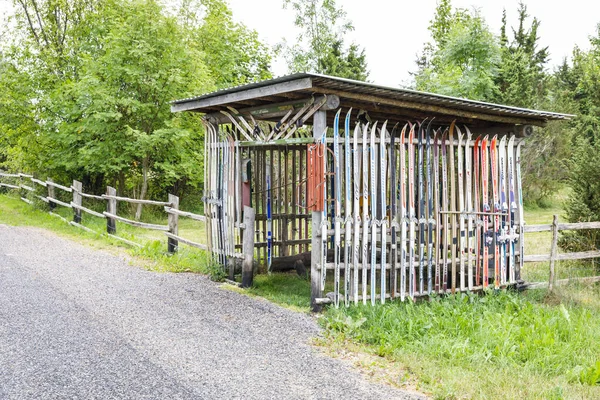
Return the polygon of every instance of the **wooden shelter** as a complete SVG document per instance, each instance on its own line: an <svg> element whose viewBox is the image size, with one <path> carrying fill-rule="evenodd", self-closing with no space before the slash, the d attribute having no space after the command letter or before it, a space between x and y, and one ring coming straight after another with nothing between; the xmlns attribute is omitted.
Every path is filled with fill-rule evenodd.
<svg viewBox="0 0 600 400"><path fill-rule="evenodd" d="M511 107L314 74L301 73L219 91L171 103L172 112L203 112L206 130L204 203L208 227L208 247L222 265L233 272L232 259L242 258L243 228L254 232L254 259L269 269L274 265L301 263L310 264L313 306L328 302L378 302L459 291L471 291L515 284L520 278L523 249L523 219L519 169L521 139L533 133L533 126L543 127L550 120L569 119L569 115ZM255 216L254 228L243 225L244 207L251 207ZM325 298L322 293L331 286L333 295Z"/></svg>

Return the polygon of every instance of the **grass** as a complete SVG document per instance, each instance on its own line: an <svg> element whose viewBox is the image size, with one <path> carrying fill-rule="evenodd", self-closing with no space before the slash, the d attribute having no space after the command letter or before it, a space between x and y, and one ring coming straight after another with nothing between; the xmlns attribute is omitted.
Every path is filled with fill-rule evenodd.
<svg viewBox="0 0 600 400"><path fill-rule="evenodd" d="M117 233L119 237L138 243L141 247L132 247L118 240L105 235L106 223L104 219L97 218L84 213L81 224L98 233L91 233L74 227L38 208L33 207L10 195L0 195L0 223L16 226L33 226L48 229L70 238L104 250L114 251L117 249L124 250L141 262L147 269L163 272L191 272L207 274L214 276L218 275L218 268L213 265L205 252L192 248L181 246L176 254L167 253L167 240L163 233L134 227L117 222ZM196 240L200 241L204 232L197 222L182 219L180 234L191 240ZM61 207L57 207L54 212L68 220L72 219L72 210ZM163 223L155 220L154 223Z"/></svg>
<svg viewBox="0 0 600 400"><path fill-rule="evenodd" d="M600 398L600 370L597 363L600 359L600 308L556 297L546 297L544 292L534 291L524 294L502 292L485 296L459 295L415 304L394 302L378 307L361 306L328 310L323 323L331 341L338 342L349 340L363 344L363 351L370 352L402 366L418 383L418 388L439 398ZM600 291L595 286L589 295L599 297Z"/></svg>
<svg viewBox="0 0 600 400"><path fill-rule="evenodd" d="M582 286L570 285L551 295L544 291L489 293L485 295L458 295L414 303L389 302L383 306L354 306L347 308L329 308L318 318L327 333L318 343L330 354L350 358L358 367L381 380L404 388L415 389L440 399L477 398L551 399L600 398L600 286ZM119 235L135 240L148 241L142 249L129 250L131 254L147 261L148 268L163 271L187 271L210 273L211 267L204 253L182 248L176 255L166 255L166 244L160 232L141 233L146 231L118 224ZM0 196L0 223L40 226L100 246L121 245L114 240L80 231L41 211L36 210L12 197ZM310 281L290 274L256 275L254 287L243 292L304 312L309 310ZM551 222L553 214L561 213L560 202L547 209L527 209L526 220L530 225ZM550 235L545 233L538 236L526 235L527 254L549 253ZM528 280L547 280L547 263L525 264L523 275ZM199 224L182 219L182 235L200 241L204 234ZM84 224L98 231L104 230L104 220L84 219ZM162 223L159 217L151 214L147 222Z"/></svg>

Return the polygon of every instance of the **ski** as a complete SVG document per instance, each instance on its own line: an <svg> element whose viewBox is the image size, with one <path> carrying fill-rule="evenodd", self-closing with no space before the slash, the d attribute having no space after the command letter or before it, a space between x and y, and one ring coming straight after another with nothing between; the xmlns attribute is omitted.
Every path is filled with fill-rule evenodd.
<svg viewBox="0 0 600 400"><path fill-rule="evenodd" d="M344 225L345 229L344 266L344 302L346 307L348 307L350 299L351 273L350 250L352 247L352 231L351 226L353 221L351 211L352 213L352 201L351 170L352 166L351 161L350 134L350 120L352 109L351 107L346 115L344 129L345 145L345 155L344 159L345 167L345 202Z"/></svg>
<svg viewBox="0 0 600 400"><path fill-rule="evenodd" d="M401 301L405 301L406 291L406 266L407 244L407 223L408 225L407 202L406 167L406 154L405 137L407 125L406 124L403 128L400 135L400 181L398 185L400 189L401 197L401 211L400 215L401 231L401 236L400 240L401 246L400 268L401 272L400 281L400 293Z"/></svg>
<svg viewBox="0 0 600 400"><path fill-rule="evenodd" d="M367 274L368 266L368 237L370 221L368 212L369 194L369 154L368 139L369 125L368 123L364 126L363 133L362 162L362 180L363 184L362 209L362 234L363 232L362 241L362 296L363 304L367 305L367 294L368 278Z"/></svg>
<svg viewBox="0 0 600 400"><path fill-rule="evenodd" d="M419 235L419 294L424 294L424 266L425 260L424 256L425 240L425 227L426 225L425 210L424 177L424 148L423 144L424 138L424 131L423 126L424 122L419 124L419 128L417 133L418 137L417 147L418 153L418 162L417 166L418 170L417 174L418 180L418 213Z"/></svg>
<svg viewBox="0 0 600 400"><path fill-rule="evenodd" d="M488 160L488 137L486 134L481 143L481 165L482 201L482 210L484 214L482 216L483 220L482 247L482 282L483 288L487 288L489 284L489 249L492 239L489 230L489 219L490 207L488 197L488 183L489 177Z"/></svg>
<svg viewBox="0 0 600 400"><path fill-rule="evenodd" d="M415 254L415 229L416 217L415 210L414 167L415 147L413 143L414 139L414 125L411 125L408 138L408 173L407 177L408 181L408 195L409 213L408 217L409 227L409 238L408 249L409 257L409 298L414 299L416 287L415 266L414 258Z"/></svg>
<svg viewBox="0 0 600 400"><path fill-rule="evenodd" d="M442 222L441 226L443 231L442 246L441 250L442 254L442 284L443 288L442 292L446 294L448 287L448 210L449 198L448 191L447 159L447 132L445 131L442 136L441 148L442 158L442 175L441 179L442 193L442 204L443 208L442 215Z"/></svg>
<svg viewBox="0 0 600 400"><path fill-rule="evenodd" d="M449 164L450 174L449 179L450 187L451 235L451 267L452 265L451 274L452 274L451 281L451 291L453 295L456 290L456 277L457 273L456 256L457 258L456 248L459 244L457 235L456 200L456 186L455 182L456 178L454 156L454 135L455 121L453 121L450 126L449 131Z"/></svg>
<svg viewBox="0 0 600 400"><path fill-rule="evenodd" d="M440 216L442 202L440 198L440 187L439 174L440 162L439 158L440 154L441 138L441 134L438 129L434 134L433 142L434 144L433 153L434 189L435 211L436 209L435 218L436 225L435 232L435 291L439 292L441 288L440 262L441 260L441 236L442 226Z"/></svg>
<svg viewBox="0 0 600 400"><path fill-rule="evenodd" d="M518 192L518 201L519 223L519 263L514 267L518 268L515 273L516 277L520 278L520 271L522 270L524 261L524 222L523 199L522 193L521 172L521 146L524 140L521 140L517 145L515 157L516 167L516 177Z"/></svg>
<svg viewBox="0 0 600 400"><path fill-rule="evenodd" d="M339 109L334 118L334 138L333 142L334 160L334 214L334 291L335 295L334 300L334 304L336 308L339 306L340 272L340 258L341 236L341 185L339 139L339 120L341 109Z"/></svg>
<svg viewBox="0 0 600 400"><path fill-rule="evenodd" d="M323 200L322 210L321 233L321 291L325 290L327 265L327 223L328 223L327 216L327 173L326 175L327 167L327 148L326 137L327 129L326 127L321 137L321 142L320 149L322 153L322 159L323 157L322 166L323 180L322 184Z"/></svg>
<svg viewBox="0 0 600 400"><path fill-rule="evenodd" d="M508 142L507 150L508 158L507 156L508 170L509 203L510 211L508 215L509 233L508 237L509 255L509 283L515 283L515 220L516 204L515 197L514 174L514 136L511 136Z"/></svg>
<svg viewBox="0 0 600 400"><path fill-rule="evenodd" d="M506 245L507 231L507 221L508 207L506 189L506 136L503 136L500 141L499 150L499 177L500 209L502 213L501 220L499 241L500 243L500 267L501 275L500 273L501 284L505 285L507 281Z"/></svg>
<svg viewBox="0 0 600 400"><path fill-rule="evenodd" d="M391 259L390 280L390 285L391 289L390 298L394 300L397 296L397 257L398 253L397 248L397 227L399 226L397 220L397 205L398 187L396 173L397 164L395 140L398 124L396 124L392 129L390 141L390 165L389 169L390 171L390 232L391 238L390 255Z"/></svg>
<svg viewBox="0 0 600 400"><path fill-rule="evenodd" d="M371 288L371 304L375 305L376 287L376 271L377 251L376 253L377 245L377 227L378 223L377 218L377 182L376 177L377 165L376 161L377 157L377 149L375 143L376 129L377 123L376 121L371 130L371 140L370 163L371 196L370 200L371 204L371 266L370 264L371 272L371 278L370 282Z"/></svg>
<svg viewBox="0 0 600 400"><path fill-rule="evenodd" d="M266 239L267 243L267 269L269 272L271 271L272 257L273 235L272 237L272 209L271 168L269 163L266 163L265 173L266 187L266 207L267 219L266 223L267 235Z"/></svg>
<svg viewBox="0 0 600 400"><path fill-rule="evenodd" d="M472 156L471 143L472 135L469 129L465 127L467 134L464 153L465 161L465 204L467 223L466 242L467 240L467 266L468 282L467 282L469 291L473 291L473 258L474 244L473 227L474 219L472 193Z"/></svg>
<svg viewBox="0 0 600 400"><path fill-rule="evenodd" d="M474 240L475 244L474 248L475 262L475 278L474 285L479 285L481 276L480 270L481 262L481 234L482 220L478 214L480 210L479 206L480 202L479 189L480 191L479 178L481 172L479 168L480 150L481 136L478 136L475 141L473 147L473 176L474 180L473 185L473 208L476 216L475 219L475 227Z"/></svg>
<svg viewBox="0 0 600 400"><path fill-rule="evenodd" d="M433 287L433 281L432 277L433 271L433 229L436 221L433 217L433 180L432 171L431 148L431 120L426 128L426 169L427 191L427 219L428 223L427 232L427 265L428 269L427 276L427 293L431 294Z"/></svg>
<svg viewBox="0 0 600 400"><path fill-rule="evenodd" d="M464 177L463 150L462 146L463 142L463 134L457 126L456 128L458 136L457 159L458 198L459 234L457 238L457 244L459 248L460 259L459 263L460 279L459 277L460 291L465 292L465 244L465 213L464 190Z"/></svg>
<svg viewBox="0 0 600 400"><path fill-rule="evenodd" d="M359 282L359 270L358 266L359 262L360 236L360 230L361 222L359 205L360 187L360 159L358 143L358 139L361 132L359 123L357 123L354 131L353 146L353 154L354 190L353 215L354 219L353 226L354 230L353 247L353 280L354 278L353 290L354 304L358 304Z"/></svg>
<svg viewBox="0 0 600 400"><path fill-rule="evenodd" d="M494 257L494 285L495 289L499 289L500 283L500 278L499 247L498 238L500 230L500 220L499 215L500 209L498 189L498 161L497 136L494 136L491 141L490 150L491 177L492 185L493 210L494 214L493 235Z"/></svg>
<svg viewBox="0 0 600 400"><path fill-rule="evenodd" d="M380 292L380 299L382 304L385 304L386 286L386 273L387 251L387 212L386 195L387 191L386 170L387 166L386 155L386 137L387 133L386 129L387 125L387 121L385 121L381 129L380 136L380 150L379 154L380 166L380 181L381 191L379 196L380 202L380 211L379 221L381 224L381 243Z"/></svg>

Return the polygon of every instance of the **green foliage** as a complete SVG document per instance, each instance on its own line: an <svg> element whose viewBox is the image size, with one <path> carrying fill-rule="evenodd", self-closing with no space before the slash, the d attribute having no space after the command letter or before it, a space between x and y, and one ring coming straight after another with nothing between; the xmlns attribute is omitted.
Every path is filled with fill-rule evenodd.
<svg viewBox="0 0 600 400"><path fill-rule="evenodd" d="M568 381L596 385L597 361L600 356L600 348L596 345L600 339L600 310L575 304L546 305L544 297L534 293L529 297L510 292L490 293L484 296L462 295L434 299L415 304L395 302L376 307L358 305L347 308L329 309L323 324L329 335L337 340L350 339L364 344L373 352L411 368L423 385L437 397L446 397L450 393L461 393L461 397L496 397L502 392L508 398L537 398L549 396L546 390L561 381L562 389L573 396L579 389ZM531 379L538 383L537 387L531 387ZM490 374L496 378L489 379Z"/></svg>
<svg viewBox="0 0 600 400"><path fill-rule="evenodd" d="M569 221L574 222L600 220L600 190L599 181L600 171L598 159L600 148L600 71L598 67L600 63L600 24L595 36L590 38L591 47L589 51L585 52L575 49L573 57L573 66L569 69L566 65L559 71L565 93L571 100L575 102L577 117L572 123L572 129L574 140L572 155L567 163L568 182L572 189L566 207L566 214ZM562 236L561 245L569 249L581 249L598 248L600 244L600 235L593 231L581 231Z"/></svg>
<svg viewBox="0 0 600 400"><path fill-rule="evenodd" d="M164 197L167 191L180 195L202 183L204 133L197 115L171 114L169 104L173 99L192 96L224 86L231 86L269 77L270 50L258 40L257 33L234 21L226 2L221 0L185 0L173 11L158 0L26 0L15 3L14 25L8 25L8 34L0 38L0 131L0 166L27 171L44 171L57 180L80 179L89 190L100 191L108 184L116 186L120 192L143 198L149 195Z"/></svg>
<svg viewBox="0 0 600 400"><path fill-rule="evenodd" d="M425 91L480 100L490 100L496 97L497 88L494 82L498 72L498 65L500 58L500 51L496 39L481 16L476 12L468 13L464 10L458 10L453 13L449 12L450 2L446 0L439 3L436 14L430 25L430 29L434 43L428 44L422 59L419 63L420 69L415 76L416 88Z"/></svg>
<svg viewBox="0 0 600 400"><path fill-rule="evenodd" d="M360 49L354 42L345 50L343 39L346 33L354 29L352 23L346 20L346 12L336 6L335 0L283 0L284 8L291 7L295 13L295 25L301 29L294 46L289 46L285 43L280 47L284 52L290 72L313 72L359 80L366 80L368 76L365 51Z"/></svg>

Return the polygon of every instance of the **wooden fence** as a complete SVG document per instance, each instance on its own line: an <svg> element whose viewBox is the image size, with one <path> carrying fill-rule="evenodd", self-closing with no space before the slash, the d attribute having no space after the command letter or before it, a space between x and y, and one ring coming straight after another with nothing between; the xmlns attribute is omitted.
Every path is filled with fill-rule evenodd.
<svg viewBox="0 0 600 400"><path fill-rule="evenodd" d="M554 215L552 224L524 226L524 233L545 232L552 232L552 236L551 249L549 254L532 255L525 255L523 260L525 263L544 262L549 262L549 278L548 282L538 282L525 284L527 288L534 288L547 287L550 291L557 285L568 283L575 279L567 279L557 280L556 267L556 261L578 260L600 258L600 250L566 253L558 254L558 237L560 231L569 230L581 230L600 229L600 222L562 223L558 223L558 215ZM576 280L587 282L596 282L600 281L600 276L591 276L593 277L576 278Z"/></svg>
<svg viewBox="0 0 600 400"><path fill-rule="evenodd" d="M61 219L71 225L92 233L101 234L81 224L83 213L106 220L106 230L105 235L136 247L142 247L142 245L116 235L117 231L117 221L135 227L152 230L162 231L167 238L167 251L174 254L177 250L180 243L207 251L208 245L190 240L179 235L179 217L189 218L196 221L206 223L206 216L179 210L179 197L169 193L167 201L144 200L118 196L115 188L108 186L105 194L99 195L84 193L81 181L73 180L72 186L65 186L57 183L50 179L44 181L37 179L32 175L20 173L14 174L0 173L0 178L8 178L16 181L11 183L0 182L0 186L19 191L21 200L29 204L34 203L27 195L28 192L30 197L48 204L50 214ZM153 224L129 219L117 214L118 202L123 202L163 207L168 217L168 225ZM243 282L246 287L252 285L252 267L253 245L248 247L247 241L253 243L254 238L252 234L250 239L244 241L244 251L250 252L250 262L243 263ZM101 212L95 211L83 205L83 199L92 199L106 202L106 211ZM244 224L240 224L240 230L247 226L251 227L250 231L253 235L254 231L253 209L245 210ZM73 209L73 217L71 221L54 212L57 206ZM60 200L57 191L61 191L73 195L69 202ZM44 195L39 194L39 187L44 188ZM238 258L249 258L243 254Z"/></svg>

